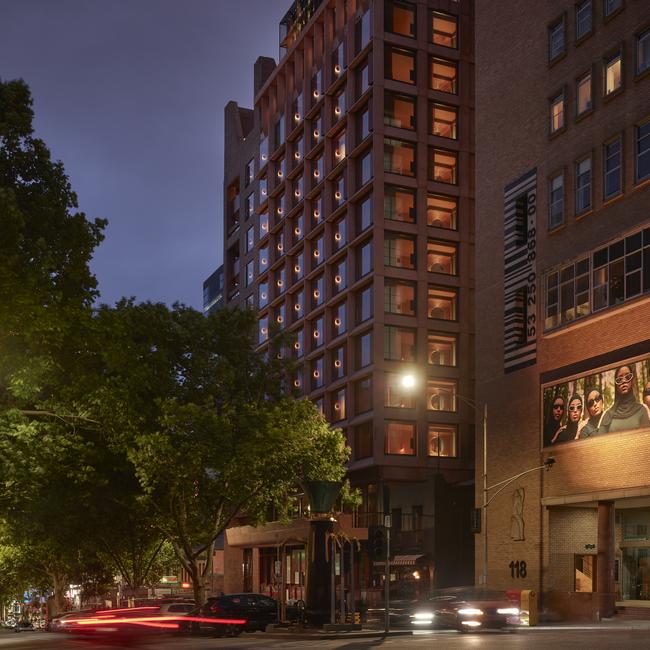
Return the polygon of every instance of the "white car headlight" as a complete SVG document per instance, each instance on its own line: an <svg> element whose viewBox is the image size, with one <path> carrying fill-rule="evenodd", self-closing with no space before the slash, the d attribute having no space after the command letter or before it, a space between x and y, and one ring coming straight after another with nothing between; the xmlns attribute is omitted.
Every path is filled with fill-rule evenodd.
<svg viewBox="0 0 650 650"><path fill-rule="evenodd" d="M511 615L515 616L520 614L520 610L518 608L514 607L510 607L508 608L501 608L497 609L497 613L501 615Z"/></svg>
<svg viewBox="0 0 650 650"><path fill-rule="evenodd" d="M483 614L483 611L481 609L473 608L463 608L458 610L458 613L463 616L478 616Z"/></svg>
<svg viewBox="0 0 650 650"><path fill-rule="evenodd" d="M429 620L433 619L435 613L431 612L426 612L422 611L424 612L418 612L413 615L412 616L413 619L418 620Z"/></svg>

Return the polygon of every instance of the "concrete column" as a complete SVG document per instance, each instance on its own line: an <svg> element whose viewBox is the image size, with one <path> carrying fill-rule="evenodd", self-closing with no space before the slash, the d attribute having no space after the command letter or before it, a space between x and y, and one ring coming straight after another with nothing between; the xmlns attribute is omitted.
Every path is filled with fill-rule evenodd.
<svg viewBox="0 0 650 650"><path fill-rule="evenodd" d="M615 585L614 578L615 556L615 512L614 501L598 501L598 508L597 582L597 592L598 606L600 617L608 618L614 615L615 609Z"/></svg>

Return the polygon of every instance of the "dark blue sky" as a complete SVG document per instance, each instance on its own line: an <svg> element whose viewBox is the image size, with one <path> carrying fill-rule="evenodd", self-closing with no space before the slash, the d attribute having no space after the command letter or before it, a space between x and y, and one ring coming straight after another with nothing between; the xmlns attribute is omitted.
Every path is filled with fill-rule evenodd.
<svg viewBox="0 0 650 650"><path fill-rule="evenodd" d="M260 55L278 57L278 23L290 5L290 0L0 0L2 31L0 42L0 79L23 78L31 88L34 100L36 134L47 142L55 159L62 159L83 211L90 217L106 217L109 221L105 240L96 253L93 263L103 301L111 303L123 296L135 296L139 300L181 302L201 308L202 282L222 260L223 108L230 98L249 108L252 104L254 60Z"/></svg>

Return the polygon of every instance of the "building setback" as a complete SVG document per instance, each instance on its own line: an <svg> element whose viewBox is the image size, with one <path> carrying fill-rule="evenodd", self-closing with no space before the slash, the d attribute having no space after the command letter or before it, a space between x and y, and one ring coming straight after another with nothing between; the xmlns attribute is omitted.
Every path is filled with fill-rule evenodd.
<svg viewBox="0 0 650 650"><path fill-rule="evenodd" d="M487 405L487 482L491 486L554 458L550 471L532 471L506 487L487 507L487 581L490 586L530 588L542 593L544 610L565 617L612 615L615 604L650 603L650 424L647 406L650 398L650 4L626 0L604 0L533 2L476 3L476 128L477 280L476 377L477 403ZM476 543L476 581L485 574L483 545ZM476 502L482 503L483 466L477 462ZM477 458L483 458L482 440L477 438Z"/></svg>
<svg viewBox="0 0 650 650"><path fill-rule="evenodd" d="M299 364L291 388L314 402L332 424L343 428L352 451L348 477L363 492L363 502L352 523L358 529L383 522L383 514L391 514L396 582L415 593L430 586L470 583L473 575L473 542L469 522L473 502L474 418L474 319L473 2L452 0L296 1L281 23L281 59L260 58L255 65L255 97L252 111L230 103L226 108L224 236L224 293L226 306L247 306L259 311L259 344L263 349L276 329L292 334L292 353ZM281 541L283 527L229 530L225 554L225 591L251 590L277 594L276 570L281 544L288 563L282 580L286 597L304 598L305 540L297 524L294 541ZM367 600L380 595L380 567L362 555L358 581Z"/></svg>

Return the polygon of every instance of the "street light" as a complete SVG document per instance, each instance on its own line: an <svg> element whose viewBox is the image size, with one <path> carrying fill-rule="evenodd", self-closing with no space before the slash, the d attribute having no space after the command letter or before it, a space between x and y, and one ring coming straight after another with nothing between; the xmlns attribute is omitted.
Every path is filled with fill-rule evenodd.
<svg viewBox="0 0 650 650"><path fill-rule="evenodd" d="M415 376L411 373L406 373L401 376L401 383L402 387L406 389L410 389L414 388L417 382Z"/></svg>

